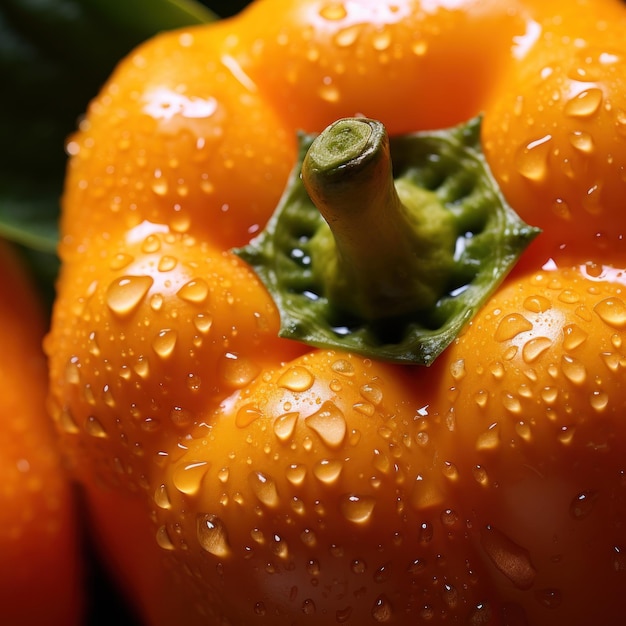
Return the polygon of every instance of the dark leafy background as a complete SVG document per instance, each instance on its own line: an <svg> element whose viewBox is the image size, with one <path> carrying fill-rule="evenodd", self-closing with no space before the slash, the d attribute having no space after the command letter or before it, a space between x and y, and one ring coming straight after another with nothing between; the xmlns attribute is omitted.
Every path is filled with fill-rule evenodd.
<svg viewBox="0 0 626 626"><path fill-rule="evenodd" d="M206 22L235 15L248 3L242 0L125 0L121 2L109 0L0 0L0 75L2 79L2 96L0 106L0 236L11 240L20 246L48 303L52 303L54 280L58 267L55 251L57 239L57 223L66 159L64 148L66 138L74 130L90 99L95 95L118 61L134 47L157 32L190 24ZM85 536L86 550L92 556L88 561L87 580L89 592L87 626L137 626L138 622L117 592L115 584L106 574L96 556L92 538Z"/></svg>

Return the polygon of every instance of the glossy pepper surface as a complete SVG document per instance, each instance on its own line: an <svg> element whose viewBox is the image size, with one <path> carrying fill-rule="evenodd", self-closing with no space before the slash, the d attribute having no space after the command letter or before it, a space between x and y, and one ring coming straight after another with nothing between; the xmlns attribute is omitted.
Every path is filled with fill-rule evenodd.
<svg viewBox="0 0 626 626"><path fill-rule="evenodd" d="M4 270L0 294L0 330L2 350L0 357L0 471L2 478L0 495L0 622L17 626L29 626L36 623L45 623L54 626L78 626L84 616L85 601L82 581L84 570L80 555L82 540L79 528L75 495L61 459L56 435L47 418L46 403L47 378L46 362L40 343L46 330L44 307L37 294L31 275L27 272L24 261L8 241L0 240L0 261Z"/></svg>
<svg viewBox="0 0 626 626"><path fill-rule="evenodd" d="M626 157L623 27L626 9L617 1L400 2L259 0L234 19L162 34L141 46L120 63L68 143L69 161L63 204L60 279L47 351L51 364L51 410L77 479L82 485L103 553L147 625L283 624L610 624L625 616L620 595L626 584L626 509L623 342L626 325L621 205ZM425 166L377 159L358 184L358 204L344 174L359 170L378 122L396 146L402 134L431 144L445 126L447 142L478 127L479 160L502 213L482 212L479 178L451 165L472 159L426 151ZM417 324L427 334L438 329L456 297L471 293L482 268L499 256L508 260L493 283L427 365L401 364L374 349L396 341ZM297 294L339 339L332 346L299 333L299 321L285 324L285 304ZM326 221L281 222L293 199L313 202ZM275 276L296 267L287 295L274 296ZM309 145L339 127L316 162ZM368 336L368 346L340 341L354 330ZM484 239L485 228L504 232L504 240ZM401 290L416 277L418 295ZM268 256L279 274L258 266ZM354 237L359 222L376 225ZM356 145L359 167L347 166ZM330 313L317 313L320 301L329 302ZM363 213L344 221L356 203ZM507 257L509 242L522 243Z"/></svg>

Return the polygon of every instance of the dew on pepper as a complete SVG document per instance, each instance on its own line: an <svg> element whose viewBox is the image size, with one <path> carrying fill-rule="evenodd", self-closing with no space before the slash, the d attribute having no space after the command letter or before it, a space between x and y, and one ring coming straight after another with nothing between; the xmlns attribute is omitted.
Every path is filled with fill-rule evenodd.
<svg viewBox="0 0 626 626"><path fill-rule="evenodd" d="M257 471L249 473L248 482L256 498L263 504L269 507L276 507L279 503L279 496L277 486L274 480L263 472Z"/></svg>
<svg viewBox="0 0 626 626"><path fill-rule="evenodd" d="M289 482L295 486L301 485L304 481L307 473L307 469L305 465L299 464L290 464L286 469L286 477Z"/></svg>
<svg viewBox="0 0 626 626"><path fill-rule="evenodd" d="M394 613L392 605L388 599L383 593L376 600L371 611L371 615L374 621L378 623L386 623L392 620Z"/></svg>
<svg viewBox="0 0 626 626"><path fill-rule="evenodd" d="M332 402L326 401L318 411L305 418L306 425L318 434L324 443L331 448L339 447L343 442L346 436L347 430L347 425L345 417L342 411Z"/></svg>
<svg viewBox="0 0 626 626"><path fill-rule="evenodd" d="M475 445L477 451L486 450L492 450L498 447L500 443L500 430L498 422L490 424L489 428L478 435Z"/></svg>
<svg viewBox="0 0 626 626"><path fill-rule="evenodd" d="M590 396L590 404L593 409L597 412L601 412L605 410L609 403L609 395L606 393L598 390L594 390Z"/></svg>
<svg viewBox="0 0 626 626"><path fill-rule="evenodd" d="M112 312L120 316L127 316L137 309L148 292L153 283L153 279L149 276L124 276L112 282L107 289L105 299L107 305Z"/></svg>
<svg viewBox="0 0 626 626"><path fill-rule="evenodd" d="M517 150L514 160L515 166L520 175L531 181L540 182L544 180L548 172L548 158L551 147L552 136L548 134L540 138L531 141L522 146Z"/></svg>
<svg viewBox="0 0 626 626"><path fill-rule="evenodd" d="M337 481L343 469L343 464L341 461L334 459L322 459L317 461L313 468L313 475L322 483L327 484L331 484Z"/></svg>
<svg viewBox="0 0 626 626"><path fill-rule="evenodd" d="M229 352L225 352L219 363L219 370L222 381L228 385L237 388L242 388L254 380L259 372L258 366L251 360L237 353Z"/></svg>
<svg viewBox="0 0 626 626"><path fill-rule="evenodd" d="M523 332L532 330L533 324L525 317L519 313L513 313L503 317L498 324L495 333L495 337L496 341L506 341L511 339Z"/></svg>
<svg viewBox="0 0 626 626"><path fill-rule="evenodd" d="M535 337L525 342L522 348L522 358L524 362L529 364L534 362L553 345L553 341L547 337L541 336L539 337Z"/></svg>
<svg viewBox="0 0 626 626"><path fill-rule="evenodd" d="M561 370L565 377L571 382L576 385L581 385L586 381L587 375L587 371L585 365L580 361L569 355L563 355L561 359Z"/></svg>
<svg viewBox="0 0 626 626"><path fill-rule="evenodd" d="M179 463L175 468L172 475L172 481L174 486L182 493L188 495L194 495L198 493L210 466L208 462L204 461L191 461L189 462Z"/></svg>
<svg viewBox="0 0 626 626"><path fill-rule="evenodd" d="M483 466L479 465L475 465L472 469L472 474L476 482L486 487L489 483L489 479L488 474L486 470Z"/></svg>
<svg viewBox="0 0 626 626"><path fill-rule="evenodd" d="M626 304L621 298L611 297L602 300L595 305L593 309L603 322L612 327L620 330L626 328Z"/></svg>
<svg viewBox="0 0 626 626"><path fill-rule="evenodd" d="M171 356L176 346L178 338L178 334L176 330L167 328L159 331L152 341L152 348L157 355L163 359L165 359Z"/></svg>
<svg viewBox="0 0 626 626"><path fill-rule="evenodd" d="M161 509L166 510L170 510L172 506L166 484L161 484L156 488L153 499L156 505Z"/></svg>
<svg viewBox="0 0 626 626"><path fill-rule="evenodd" d="M313 384L315 379L310 370L302 366L297 365L289 368L283 373L282 373L277 382L278 386L294 392L302 392L308 390Z"/></svg>
<svg viewBox="0 0 626 626"><path fill-rule="evenodd" d="M106 430L103 425L95 415L89 415L85 422L85 432L89 435L95 438L104 439L108 438L108 434Z"/></svg>
<svg viewBox="0 0 626 626"><path fill-rule="evenodd" d="M232 552L229 544L227 531L223 522L218 516L211 514L199 514L196 518L196 534L199 544L203 550L215 556L222 558L229 556Z"/></svg>
<svg viewBox="0 0 626 626"><path fill-rule="evenodd" d="M564 111L566 115L573 117L588 117L593 115L598 111L603 100L603 92L598 88L591 88L582 91L574 96L565 104Z"/></svg>
<svg viewBox="0 0 626 626"><path fill-rule="evenodd" d="M246 404L239 408L235 416L235 425L239 428L246 428L263 415L262 411L254 404Z"/></svg>

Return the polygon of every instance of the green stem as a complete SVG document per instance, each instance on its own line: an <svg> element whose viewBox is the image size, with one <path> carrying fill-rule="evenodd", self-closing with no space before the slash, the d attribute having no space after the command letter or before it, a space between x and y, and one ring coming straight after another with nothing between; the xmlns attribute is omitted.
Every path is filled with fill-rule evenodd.
<svg viewBox="0 0 626 626"><path fill-rule="evenodd" d="M373 320L413 313L433 307L446 288L451 256L456 236L451 222L442 211L437 200L431 192L394 180L388 137L383 124L364 118L347 118L332 124L314 140L303 162L302 179L308 194L330 228L321 231L312 241L316 278L324 294L334 307L363 320Z"/></svg>

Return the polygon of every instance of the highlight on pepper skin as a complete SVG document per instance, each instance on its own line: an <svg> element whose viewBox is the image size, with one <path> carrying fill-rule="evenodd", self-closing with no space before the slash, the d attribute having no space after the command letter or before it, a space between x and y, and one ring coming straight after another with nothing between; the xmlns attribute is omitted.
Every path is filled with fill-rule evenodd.
<svg viewBox="0 0 626 626"><path fill-rule="evenodd" d="M582 625L620 621L625 571L623 338L626 316L621 199L626 157L624 63L626 44L610 30L625 24L626 6L613 0L460 2L399 1L258 0L232 19L158 34L121 60L72 137L60 226L60 273L46 352L49 358L49 404L72 474L84 492L90 523L106 564L147 626L354 624ZM426 136L425 166L392 167L384 188L407 223L422 228L419 240L447 248L429 259L462 266L461 277L448 267L422 271L428 280L439 276L432 315L417 319L402 307L389 316L351 308L367 279L342 299L334 269L356 271L343 242L331 233L335 214L302 209L317 193L303 159L307 141L338 121L341 129L378 119L398 146L407 132L413 149ZM437 358L420 365L394 363L380 348L404 326L431 338L462 294L474 296L469 276L504 258L505 269L483 301L473 301ZM335 346L301 333L308 322L319 322L319 302L329 303ZM485 196L518 213L511 222L482 209ZM497 184L491 194L476 195L478 168ZM285 325L285 310L300 298L311 304ZM358 254L369 263L378 248L354 239ZM483 236L490 222L505 234L503 245ZM411 213L408 188L417 186L422 210ZM272 288L286 276L287 291L277 298ZM394 261L395 288L404 268ZM448 177L447 162L464 165Z"/></svg>

